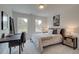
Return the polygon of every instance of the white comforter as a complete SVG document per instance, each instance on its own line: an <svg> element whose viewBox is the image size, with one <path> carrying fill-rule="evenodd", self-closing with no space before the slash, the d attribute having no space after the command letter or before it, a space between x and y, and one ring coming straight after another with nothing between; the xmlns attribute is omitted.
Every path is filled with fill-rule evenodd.
<svg viewBox="0 0 79 59"><path fill-rule="evenodd" d="M31 35L33 36L31 38L34 43L37 47L39 47L39 43L41 39L41 37L46 37L51 35L50 33L50 35L47 33L36 33Z"/></svg>
<svg viewBox="0 0 79 59"><path fill-rule="evenodd" d="M61 35L59 34L54 34L54 35L46 33L36 33L38 34L33 34L31 38L34 43L36 46L36 47L40 47L40 42L42 37L45 37L52 36L56 38L53 39L52 44L53 44L61 42ZM54 39L57 38L59 39ZM50 43L50 42L49 41L49 43Z"/></svg>

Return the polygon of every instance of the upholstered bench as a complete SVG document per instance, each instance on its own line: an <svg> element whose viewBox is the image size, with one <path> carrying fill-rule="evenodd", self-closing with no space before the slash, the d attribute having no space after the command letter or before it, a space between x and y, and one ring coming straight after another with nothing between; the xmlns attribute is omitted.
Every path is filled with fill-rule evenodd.
<svg viewBox="0 0 79 59"><path fill-rule="evenodd" d="M61 35L54 35L50 36L42 37L40 39L40 45L41 51L43 51L43 47L55 44L63 42L62 41L61 37L62 39Z"/></svg>

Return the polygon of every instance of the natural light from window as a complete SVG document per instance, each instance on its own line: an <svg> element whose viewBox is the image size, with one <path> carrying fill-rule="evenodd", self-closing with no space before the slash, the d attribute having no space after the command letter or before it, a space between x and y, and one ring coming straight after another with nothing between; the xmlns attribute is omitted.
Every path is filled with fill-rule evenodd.
<svg viewBox="0 0 79 59"><path fill-rule="evenodd" d="M40 20L36 19L35 22L35 31L38 32L42 32L42 20Z"/></svg>
<svg viewBox="0 0 79 59"><path fill-rule="evenodd" d="M28 19L26 18L20 18L20 16L17 20L17 30L19 33L24 32L26 32L27 34L28 30Z"/></svg>

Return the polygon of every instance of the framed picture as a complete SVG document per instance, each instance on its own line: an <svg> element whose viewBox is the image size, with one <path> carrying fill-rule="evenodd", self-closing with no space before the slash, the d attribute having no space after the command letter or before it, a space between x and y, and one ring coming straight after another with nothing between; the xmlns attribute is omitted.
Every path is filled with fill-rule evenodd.
<svg viewBox="0 0 79 59"><path fill-rule="evenodd" d="M8 28L8 14L7 14L3 11L1 11L1 29L3 30Z"/></svg>
<svg viewBox="0 0 79 59"><path fill-rule="evenodd" d="M60 15L55 15L57 16L53 16L53 26L60 26Z"/></svg>

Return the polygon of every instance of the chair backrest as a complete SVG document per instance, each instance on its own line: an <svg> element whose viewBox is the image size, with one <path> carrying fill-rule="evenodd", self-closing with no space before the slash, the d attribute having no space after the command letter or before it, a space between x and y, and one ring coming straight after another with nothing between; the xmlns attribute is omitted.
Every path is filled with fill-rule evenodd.
<svg viewBox="0 0 79 59"><path fill-rule="evenodd" d="M21 42L24 43L26 42L26 33L24 32L22 32L21 37Z"/></svg>

